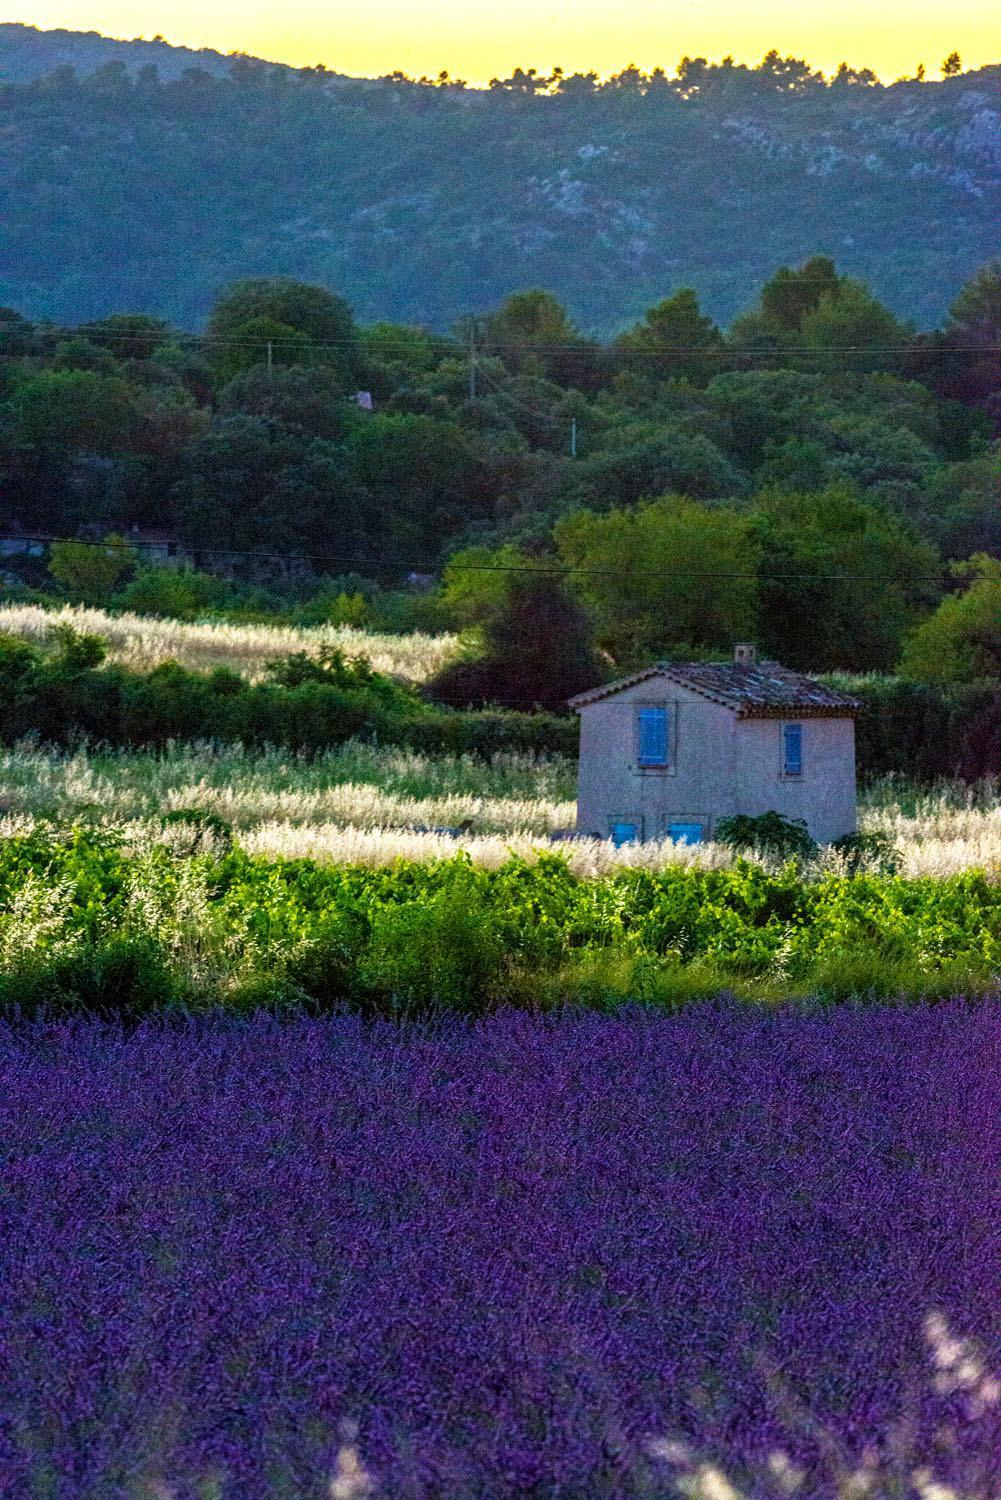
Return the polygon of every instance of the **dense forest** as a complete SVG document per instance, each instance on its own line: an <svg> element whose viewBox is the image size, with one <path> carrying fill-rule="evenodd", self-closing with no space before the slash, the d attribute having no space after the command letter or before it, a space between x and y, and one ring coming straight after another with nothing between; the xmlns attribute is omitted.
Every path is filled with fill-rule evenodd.
<svg viewBox="0 0 1001 1500"><path fill-rule="evenodd" d="M585 330L607 338L632 322L671 286L692 285L713 317L730 320L776 267L821 250L871 285L897 315L933 327L977 267L996 253L1001 209L1001 68L963 74L954 57L940 82L913 77L885 87L866 68L845 66L829 80L803 62L771 51L757 67L684 58L673 74L628 69L611 79L520 70L479 90L455 80L361 79L173 49L160 41L127 43L10 25L0 27L0 212L5 226L0 299L35 317L86 321L127 306L199 327L222 285L243 276L286 275L338 287L364 318L421 322L439 331L528 285L548 286Z"/></svg>
<svg viewBox="0 0 1001 1500"><path fill-rule="evenodd" d="M997 348L1001 345L1001 263L989 263L968 283L939 332L915 336L860 283L817 256L798 269L780 268L725 333L684 288L651 307L635 326L604 345L584 337L552 294L530 289L445 336L394 323L359 326L347 301L323 288L284 279L240 281L219 295L204 335L185 335L149 315L121 314L71 328L36 323L9 309L0 314L0 490L7 533L95 539L154 528L180 541L207 572L222 558L246 579L275 580L274 553L300 558L300 590L332 589L358 605L422 572L445 579L443 592L416 601L429 624L460 625L482 622L509 569L570 568L574 608L584 611L608 660L622 665L666 649L715 650L748 635L792 667L891 669L904 648L935 657L942 646L910 640L917 625L960 600L975 659L989 673L1001 643L989 617L997 602L1001 527ZM124 603L162 613L184 612L149 571L130 581ZM102 603L128 568L113 556L96 589Z"/></svg>

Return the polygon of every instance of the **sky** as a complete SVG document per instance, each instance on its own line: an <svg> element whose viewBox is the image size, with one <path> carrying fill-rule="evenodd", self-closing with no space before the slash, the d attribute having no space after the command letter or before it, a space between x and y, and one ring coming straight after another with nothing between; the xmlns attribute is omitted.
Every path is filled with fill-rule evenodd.
<svg viewBox="0 0 1001 1500"><path fill-rule="evenodd" d="M842 59L874 69L885 81L912 75L922 61L930 77L937 77L942 59L955 48L967 69L1001 61L1001 4L996 0L963 0L954 11L939 0L669 0L438 0L264 0L38 0L15 18L46 29L96 30L120 38L163 36L174 44L238 51L299 66L321 63L338 72L378 77L398 68L412 75L436 75L443 69L476 85L510 73L517 66L612 73L633 62L646 70L659 65L671 72L684 54L756 63L772 46L832 73Z"/></svg>

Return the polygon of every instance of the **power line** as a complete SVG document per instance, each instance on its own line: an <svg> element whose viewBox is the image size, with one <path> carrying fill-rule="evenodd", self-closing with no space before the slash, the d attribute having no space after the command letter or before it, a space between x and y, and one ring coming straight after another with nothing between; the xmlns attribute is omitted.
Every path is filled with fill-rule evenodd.
<svg viewBox="0 0 1001 1500"><path fill-rule="evenodd" d="M813 573L724 570L685 570L596 568L560 563L488 563L418 562L387 558L361 558L348 554L285 553L234 548L215 544L190 544L174 538L152 541L141 538L110 542L89 539L20 532L9 540L30 544L70 543L113 552L138 553L145 547L175 546L191 556L202 555L211 558L244 558L262 562L303 563L339 563L355 570L370 568L373 572L398 571L431 574L441 571L458 572L580 576L618 578L643 577L662 579L695 579L741 581L855 582L874 583L871 575L856 573ZM883 583L942 582L945 567L940 573L896 575Z"/></svg>
<svg viewBox="0 0 1001 1500"><path fill-rule="evenodd" d="M940 354L984 354L1001 353L1001 345L953 345L929 346L912 344L882 345L778 346L773 348L645 343L636 347L616 343L583 345L543 343L504 343L487 340L477 349L481 356L498 352L609 356L657 355L662 354L700 355L710 358L774 358L790 355L822 358L834 354L936 356ZM300 339L238 339L230 336L176 333L166 336L154 345L154 351L175 344L207 345L265 350L269 345L274 349L290 348L304 353L332 349L364 351L364 338L310 341L304 345ZM154 334L138 330L133 333L105 333L94 330L94 340L100 344L113 343L149 343ZM89 336L81 328L36 329L32 332L48 340ZM450 345L444 353L457 359L468 358L468 352L444 335L422 335L417 330L419 336ZM414 346L411 340L380 340L376 349L412 350ZM13 354L2 357L19 358L28 356ZM0 335L7 331L0 324Z"/></svg>

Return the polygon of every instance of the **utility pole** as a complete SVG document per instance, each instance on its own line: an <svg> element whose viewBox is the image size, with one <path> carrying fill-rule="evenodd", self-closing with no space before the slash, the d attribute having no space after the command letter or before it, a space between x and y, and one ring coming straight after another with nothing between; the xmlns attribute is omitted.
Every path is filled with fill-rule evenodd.
<svg viewBox="0 0 1001 1500"><path fill-rule="evenodd" d="M475 404L477 397L476 368L475 325L471 323L470 328L469 371L469 399L471 403Z"/></svg>
<svg viewBox="0 0 1001 1500"><path fill-rule="evenodd" d="M577 420L573 417L571 425L570 450L570 455L573 460L577 457Z"/></svg>
<svg viewBox="0 0 1001 1500"><path fill-rule="evenodd" d="M267 367L269 383L273 383L273 345L271 341L267 342Z"/></svg>

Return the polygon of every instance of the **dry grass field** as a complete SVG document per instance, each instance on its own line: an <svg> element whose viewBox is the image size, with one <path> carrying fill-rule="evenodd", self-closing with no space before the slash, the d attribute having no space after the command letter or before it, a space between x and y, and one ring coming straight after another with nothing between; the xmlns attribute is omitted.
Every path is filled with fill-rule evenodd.
<svg viewBox="0 0 1001 1500"><path fill-rule="evenodd" d="M352 742L315 757L194 744L175 747L165 754L79 749L70 753L25 745L0 750L0 791L9 832L52 820L124 824L138 842L184 836L158 826L163 815L188 809L224 818L248 852L372 865L400 858L423 860L446 857L464 848L478 864L498 866L513 852L531 858L541 848L560 848L578 873L595 876L617 865L720 867L733 863L734 851L710 844L696 847L654 843L616 850L609 843L590 840L551 845L547 835L574 825L575 763L561 756L497 755L489 764L471 757L432 756L394 747L376 747ZM887 777L861 794L860 827L886 835L899 850L901 874L943 876L976 867L1001 874L1001 785L995 780L971 786L948 782L924 790ZM419 830L468 821L472 828L461 837ZM837 868L838 855L823 853L819 866Z"/></svg>
<svg viewBox="0 0 1001 1500"><path fill-rule="evenodd" d="M408 682L420 682L433 675L456 650L456 638L451 635L390 635L362 631L349 626L322 626L308 629L279 626L234 624L225 622L190 623L126 613L113 615L99 609L71 606L52 611L35 605L13 604L0 606L0 630L37 643L43 641L54 624L68 624L78 631L101 635L108 643L110 660L135 670L147 670L170 658L193 670L207 670L224 665L256 681L264 675L267 661L301 651L313 654L325 645L339 647L347 656L365 658L375 670Z"/></svg>

